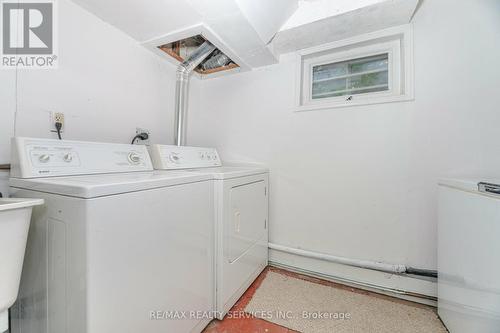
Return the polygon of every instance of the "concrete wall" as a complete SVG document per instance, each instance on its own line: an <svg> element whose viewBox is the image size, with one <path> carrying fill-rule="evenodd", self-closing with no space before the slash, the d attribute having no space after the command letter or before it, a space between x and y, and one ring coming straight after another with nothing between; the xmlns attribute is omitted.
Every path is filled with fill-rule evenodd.
<svg viewBox="0 0 500 333"><path fill-rule="evenodd" d="M271 171L270 241L283 245L352 258L405 264L422 268L436 269L436 181L441 176L466 175L498 176L500 169L500 141L497 134L500 121L500 65L500 3L495 0L466 1L440 0L424 0L413 21L415 37L415 101L343 108L298 113L293 111L295 91L294 81L297 63L293 54L283 55L280 64L255 71L203 82L199 107L190 111L190 145L217 146L225 159L260 161L268 165ZM319 262L307 264L297 258L284 258L273 252L278 261L301 268L325 273L332 265L321 268ZM371 282L358 270L340 273L343 268L337 267L326 273Z"/></svg>

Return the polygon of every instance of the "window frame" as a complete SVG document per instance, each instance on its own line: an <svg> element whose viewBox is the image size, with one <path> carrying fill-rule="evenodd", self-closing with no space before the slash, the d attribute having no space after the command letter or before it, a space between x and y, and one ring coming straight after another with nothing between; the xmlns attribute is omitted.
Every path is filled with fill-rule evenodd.
<svg viewBox="0 0 500 333"><path fill-rule="evenodd" d="M333 53L304 60L303 71L304 69L303 78L303 104L308 105L326 103L344 103L350 97L357 100L383 96L392 96L400 91L400 57L399 53L400 45L399 40L364 47L359 47L346 51ZM313 70L315 66L337 63L378 55L380 54L388 54L388 90L384 91L348 95L318 99L312 99L313 79Z"/></svg>
<svg viewBox="0 0 500 333"><path fill-rule="evenodd" d="M298 67L296 89L296 104L295 111L303 111L359 105L375 104L413 100L413 66L412 43L412 29L410 25L400 26L364 35L341 41L315 47L298 52ZM384 91L364 93L323 98L312 99L313 79L313 68L316 66L335 63L367 57L380 54L388 54L388 79L389 89Z"/></svg>

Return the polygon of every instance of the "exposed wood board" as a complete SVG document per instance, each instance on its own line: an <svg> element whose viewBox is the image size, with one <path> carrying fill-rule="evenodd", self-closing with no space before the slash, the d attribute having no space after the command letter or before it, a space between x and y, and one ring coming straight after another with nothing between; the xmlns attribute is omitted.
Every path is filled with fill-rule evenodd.
<svg viewBox="0 0 500 333"><path fill-rule="evenodd" d="M419 0L390 0L373 5L311 23L287 30L282 31L277 34L271 45L274 53L278 55L336 41L371 32L409 23L418 4Z"/></svg>
<svg viewBox="0 0 500 333"><path fill-rule="evenodd" d="M180 54L180 42L174 42L173 48L173 52L176 54Z"/></svg>
<svg viewBox="0 0 500 333"><path fill-rule="evenodd" d="M159 48L165 52L169 55L174 58L180 62L183 62L184 60L180 55L170 48L168 47L163 47L163 46Z"/></svg>

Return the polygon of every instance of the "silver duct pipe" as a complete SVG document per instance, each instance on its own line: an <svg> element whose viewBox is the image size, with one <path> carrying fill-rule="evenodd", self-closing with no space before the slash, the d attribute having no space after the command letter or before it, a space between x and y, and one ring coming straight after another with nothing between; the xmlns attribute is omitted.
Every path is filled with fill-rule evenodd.
<svg viewBox="0 0 500 333"><path fill-rule="evenodd" d="M208 41L205 41L202 45L191 54L189 58L179 65L177 69L176 94L175 99L175 118L174 141L175 145L180 146L185 145L186 139L185 131L186 129L186 124L188 96L188 88L190 75L194 69L217 48Z"/></svg>
<svg viewBox="0 0 500 333"><path fill-rule="evenodd" d="M217 53L212 56L206 61L201 65L204 70L213 69L218 67L222 67L226 65L231 61L229 57L223 53L219 52Z"/></svg>

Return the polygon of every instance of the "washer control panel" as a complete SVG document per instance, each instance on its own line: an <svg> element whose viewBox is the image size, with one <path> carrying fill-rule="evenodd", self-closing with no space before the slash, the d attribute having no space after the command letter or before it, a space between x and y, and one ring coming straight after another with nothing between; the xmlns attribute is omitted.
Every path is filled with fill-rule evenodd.
<svg viewBox="0 0 500 333"><path fill-rule="evenodd" d="M83 175L87 174L112 173L152 170L152 164L147 150L145 146L122 144L71 141L27 138L17 138L12 139L12 165L11 176L19 178L28 178L52 176Z"/></svg>
<svg viewBox="0 0 500 333"><path fill-rule="evenodd" d="M150 153L153 163L154 169L161 169L165 170L213 167L221 166L222 164L216 149L214 148L193 147L187 146L161 145L150 145Z"/></svg>

